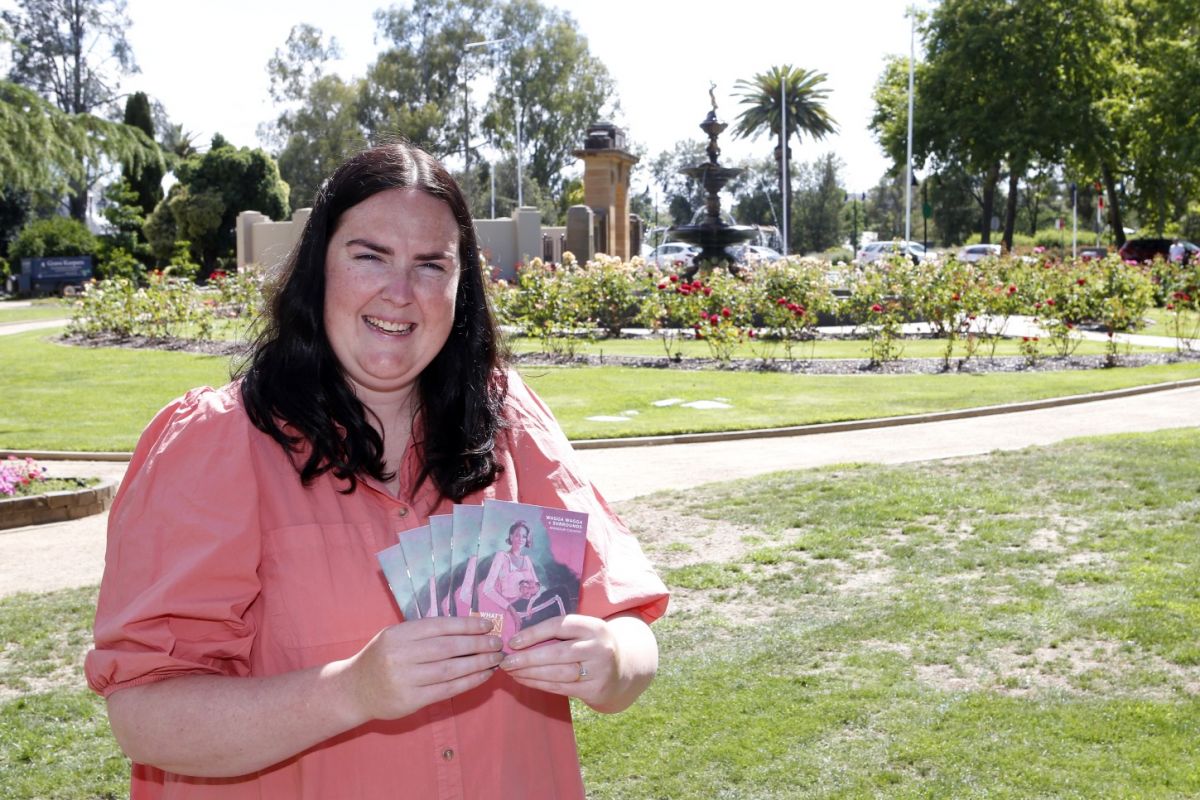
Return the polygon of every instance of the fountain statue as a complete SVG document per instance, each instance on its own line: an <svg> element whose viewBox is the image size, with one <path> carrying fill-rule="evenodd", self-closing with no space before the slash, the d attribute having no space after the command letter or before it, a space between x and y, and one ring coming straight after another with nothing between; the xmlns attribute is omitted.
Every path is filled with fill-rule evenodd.
<svg viewBox="0 0 1200 800"><path fill-rule="evenodd" d="M714 83L710 83L709 93L712 108L700 126L710 140L706 149L708 162L682 169L681 173L698 180L706 192L705 206L688 225L674 226L666 231L671 239L701 246L701 251L684 273L685 277L691 277L701 268L725 267L735 274L738 270L736 260L728 251L728 247L749 241L757 235L757 230L752 226L735 225L722 219L719 191L744 170L720 166L718 159L720 151L717 141L719 135L727 128L727 123L718 120Z"/></svg>

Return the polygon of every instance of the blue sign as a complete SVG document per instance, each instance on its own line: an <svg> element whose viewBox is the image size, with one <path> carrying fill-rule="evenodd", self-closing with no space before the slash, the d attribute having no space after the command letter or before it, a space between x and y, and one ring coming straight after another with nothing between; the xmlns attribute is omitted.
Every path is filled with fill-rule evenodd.
<svg viewBox="0 0 1200 800"><path fill-rule="evenodd" d="M21 263L21 272L29 275L35 281L83 282L91 278L93 273L92 256L74 256L64 257L22 258Z"/></svg>

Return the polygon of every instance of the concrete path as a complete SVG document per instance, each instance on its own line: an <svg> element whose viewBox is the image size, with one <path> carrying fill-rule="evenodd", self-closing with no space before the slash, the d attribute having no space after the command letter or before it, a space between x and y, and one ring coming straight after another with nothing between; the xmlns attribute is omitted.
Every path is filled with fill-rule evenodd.
<svg viewBox="0 0 1200 800"><path fill-rule="evenodd" d="M590 449L577 451L584 469L610 501L620 501L661 490L682 488L719 480L749 477L774 471L806 468L846 462L900 463L948 458L1047 444L1080 436L1200 426L1200 386L1054 408L841 432L701 443ZM97 584L103 568L107 514L64 523L0 531L0 596L26 591L38 592ZM126 465L118 462L45 462L54 474L120 478Z"/></svg>
<svg viewBox="0 0 1200 800"><path fill-rule="evenodd" d="M41 320L0 323L0 335L13 335L30 331L56 328L66 326L70 320L62 319L55 320Z"/></svg>

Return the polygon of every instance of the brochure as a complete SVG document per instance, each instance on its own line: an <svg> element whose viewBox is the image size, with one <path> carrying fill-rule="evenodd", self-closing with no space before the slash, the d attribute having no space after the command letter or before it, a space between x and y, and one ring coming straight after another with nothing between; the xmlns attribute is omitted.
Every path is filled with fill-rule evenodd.
<svg viewBox="0 0 1200 800"><path fill-rule="evenodd" d="M451 605L452 601L451 596L453 552L453 514L432 515L429 519L433 548L434 577L436 585L438 614L442 616L453 616Z"/></svg>
<svg viewBox="0 0 1200 800"><path fill-rule="evenodd" d="M485 500L476 556L476 599L479 614L492 619L496 633L503 639L505 652L511 652L506 643L516 632L546 619L573 613L578 609L579 591L586 541L587 513L505 501Z"/></svg>

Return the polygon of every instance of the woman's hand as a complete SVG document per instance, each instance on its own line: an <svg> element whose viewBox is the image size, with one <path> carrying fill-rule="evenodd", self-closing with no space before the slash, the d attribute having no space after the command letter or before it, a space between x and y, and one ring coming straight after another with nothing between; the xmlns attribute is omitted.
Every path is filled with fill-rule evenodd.
<svg viewBox="0 0 1200 800"><path fill-rule="evenodd" d="M606 713L620 711L632 704L651 682L657 670L657 643L648 625L637 614L621 614L606 620L574 614L546 620L520 632L508 642L513 651L500 665L516 682L529 687L581 699L595 710Z"/></svg>
<svg viewBox="0 0 1200 800"><path fill-rule="evenodd" d="M409 621L383 629L358 653L344 663L343 679L357 716L363 720L400 718L432 703L447 699L479 686L489 678L503 658L500 638L489 634L491 623L478 617L434 617Z"/></svg>

